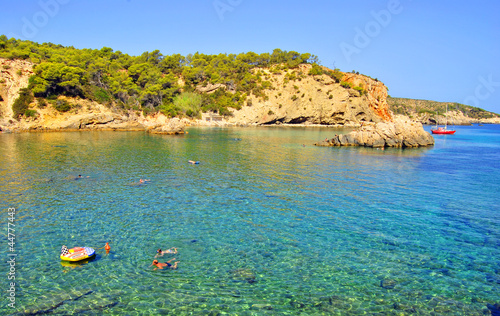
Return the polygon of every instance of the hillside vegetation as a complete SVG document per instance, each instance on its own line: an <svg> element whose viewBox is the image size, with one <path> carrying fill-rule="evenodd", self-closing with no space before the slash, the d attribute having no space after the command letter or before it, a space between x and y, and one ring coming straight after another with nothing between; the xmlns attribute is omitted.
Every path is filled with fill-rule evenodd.
<svg viewBox="0 0 500 316"><path fill-rule="evenodd" d="M257 67L266 67L275 72L296 68L302 64L314 64L316 72L323 73L322 68L316 65L318 58L308 53L301 53L276 49L271 53L258 54L253 52L237 54L227 54L209 55L197 53L184 56L177 54L166 56L157 51L145 52L139 56L131 56L107 47L100 49L78 49L50 43L39 44L34 42L10 39L3 35L0 38L0 58L11 60L25 60L34 64L28 86L20 91L20 98L13 107L15 119L24 116L35 116L37 111L28 105L36 100L39 107L50 105L62 112L70 110L71 105L57 100L59 96L76 97L127 110L137 110L146 113L161 112L171 117L178 116L197 117L200 111L209 111L224 115L230 115L228 108L240 108L244 103L248 95L264 97L263 91L272 87L271 83L263 79L260 73L250 71ZM210 85L224 86L224 89L218 89L213 93L196 94L197 90ZM342 77L341 72L331 72L337 79Z"/></svg>
<svg viewBox="0 0 500 316"><path fill-rule="evenodd" d="M443 117L446 113L447 108L450 118L461 116L469 119L473 122L496 118L500 117L498 114L479 108L454 102L441 102L426 100L422 100L403 98L398 98L388 97L387 100L390 110L396 114L402 114L410 117L416 119L432 124L436 121L437 117Z"/></svg>

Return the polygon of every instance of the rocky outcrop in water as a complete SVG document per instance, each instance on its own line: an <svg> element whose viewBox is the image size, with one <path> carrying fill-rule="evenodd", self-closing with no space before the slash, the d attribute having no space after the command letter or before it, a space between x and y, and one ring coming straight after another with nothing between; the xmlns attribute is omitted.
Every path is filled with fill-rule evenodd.
<svg viewBox="0 0 500 316"><path fill-rule="evenodd" d="M429 146L434 144L434 139L431 134L423 129L422 124L411 120L404 116L396 116L393 122L381 122L373 124L365 124L359 129L348 134L336 135L333 138L314 144L318 146L361 146L378 148L391 147L409 148L416 147L422 147Z"/></svg>
<svg viewBox="0 0 500 316"><path fill-rule="evenodd" d="M146 129L148 133L157 134L183 134L184 132L185 123L183 123L181 119L176 118L172 118L174 119L165 119L165 121L161 122L161 121L156 124L151 126Z"/></svg>

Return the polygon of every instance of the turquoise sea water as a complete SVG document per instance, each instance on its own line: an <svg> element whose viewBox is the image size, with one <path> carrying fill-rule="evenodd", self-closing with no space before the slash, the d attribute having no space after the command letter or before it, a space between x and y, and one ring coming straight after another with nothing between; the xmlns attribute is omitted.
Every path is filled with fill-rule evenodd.
<svg viewBox="0 0 500 316"><path fill-rule="evenodd" d="M112 315L482 315L491 313L500 299L500 126L458 126L456 135L435 136L436 144L430 148L413 150L315 147L313 143L347 131L324 128L193 128L184 136L151 135L140 132L93 132L0 134L1 257L2 299L0 314ZM61 245L103 247L107 241L111 246L110 254L99 248L95 260L80 265L62 264L59 257ZM175 247L179 248L175 258L180 261L178 270L153 270L150 265L158 248ZM15 308L9 307L9 262L15 253ZM15 248L9 252L8 227L8 208L15 208ZM137 185L139 178L151 179L149 184ZM188 160L199 160L199 165L188 164ZM73 180L80 173L85 179ZM174 258L165 254L162 261Z"/></svg>

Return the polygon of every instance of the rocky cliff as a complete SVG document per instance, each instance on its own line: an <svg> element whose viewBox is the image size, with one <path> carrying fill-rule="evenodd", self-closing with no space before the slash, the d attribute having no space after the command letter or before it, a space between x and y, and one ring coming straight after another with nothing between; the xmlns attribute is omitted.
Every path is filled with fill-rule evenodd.
<svg viewBox="0 0 500 316"><path fill-rule="evenodd" d="M308 75L312 65L304 64L297 68L274 73L269 69L257 69L253 70L262 74L263 78L271 83L272 88L265 90L265 97L249 96L247 102L248 106L244 106L241 110L233 111L233 116L228 118L228 122L236 124L310 124L352 126L359 126L361 122L378 122L392 119L386 100L387 94L387 87L382 83L366 76L346 73L343 75L342 81L346 87L344 87L334 79L326 74L318 75ZM347 83L353 87L348 87Z"/></svg>
<svg viewBox="0 0 500 316"><path fill-rule="evenodd" d="M141 111L124 111L111 106L83 99L60 96L54 102L65 103L69 105L70 111L62 112L49 105L47 100L39 99L32 102L31 107L36 109L37 117L24 117L19 120L13 119L12 105L19 95L20 89L27 87L29 78L33 73L33 64L27 61L17 60L9 60L0 58L0 130L15 131L47 131L70 130L143 130L153 133L180 134L184 132L184 127L188 121L176 118L171 119L159 113L145 117Z"/></svg>
<svg viewBox="0 0 500 316"><path fill-rule="evenodd" d="M28 86L29 77L33 74L33 63L23 60L9 60L0 58L0 120L2 119L11 120L13 115L12 105L17 98L19 94L20 89Z"/></svg>
<svg viewBox="0 0 500 316"><path fill-rule="evenodd" d="M259 73L262 78L270 83L264 91L264 95L256 96L252 94L248 96L245 105L241 110L233 110L232 116L223 118L215 123L224 125L309 124L348 126L359 126L361 122L375 122L390 121L392 117L386 101L387 89L383 83L365 76L347 73L343 74L341 81L326 74L318 75L309 75L312 65L302 64L298 68L276 71L265 68L259 68L251 70ZM30 107L36 110L38 116L30 118L23 117L19 121L12 119L12 104L17 97L20 89L27 86L29 77L33 74L33 65L26 61L0 59L0 128L14 131L33 130L117 129L149 130L167 133L173 125L172 133L181 132L183 124L197 125L207 124L207 120L172 120L158 113L145 117L140 111L125 111L108 104L104 105L88 100L59 96L57 100L52 100L52 104L66 102L72 110L65 112L57 111L50 103L39 99L33 101ZM199 93L211 93L225 86L218 84L199 88Z"/></svg>

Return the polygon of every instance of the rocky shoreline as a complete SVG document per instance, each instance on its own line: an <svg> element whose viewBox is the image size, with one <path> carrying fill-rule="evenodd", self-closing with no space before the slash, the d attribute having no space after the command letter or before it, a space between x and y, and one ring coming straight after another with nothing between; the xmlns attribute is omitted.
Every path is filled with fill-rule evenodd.
<svg viewBox="0 0 500 316"><path fill-rule="evenodd" d="M315 126L337 128L360 128L356 131L345 135L338 135L330 140L316 144L321 146L412 147L428 146L434 144L432 136L424 131L422 124L470 124L471 120L461 113L450 111L446 117L432 117L425 113L421 116L396 118L391 111L387 102L387 87L381 82L366 76L344 72L341 81L325 74L317 75L309 75L312 65L304 64L295 69L275 71L265 68L253 69L265 79L270 86L260 95L248 94L245 105L238 109L228 108L232 115L224 116L202 112L201 118L170 118L160 112L148 115L138 109L127 109L112 102L104 104L92 100L60 95L55 100L38 99L30 103L31 114L21 116L19 120L13 119L13 104L19 95L19 90L28 86L29 77L33 74L33 64L24 61L0 59L3 70L0 74L0 79L4 82L0 86L0 131L9 132L100 131L142 131L155 134L183 134L188 126L240 127L251 126ZM226 86L219 84L197 87L200 93L211 94ZM68 109L61 112L54 105L59 103L66 104ZM482 123L500 123L500 117L496 119Z"/></svg>

